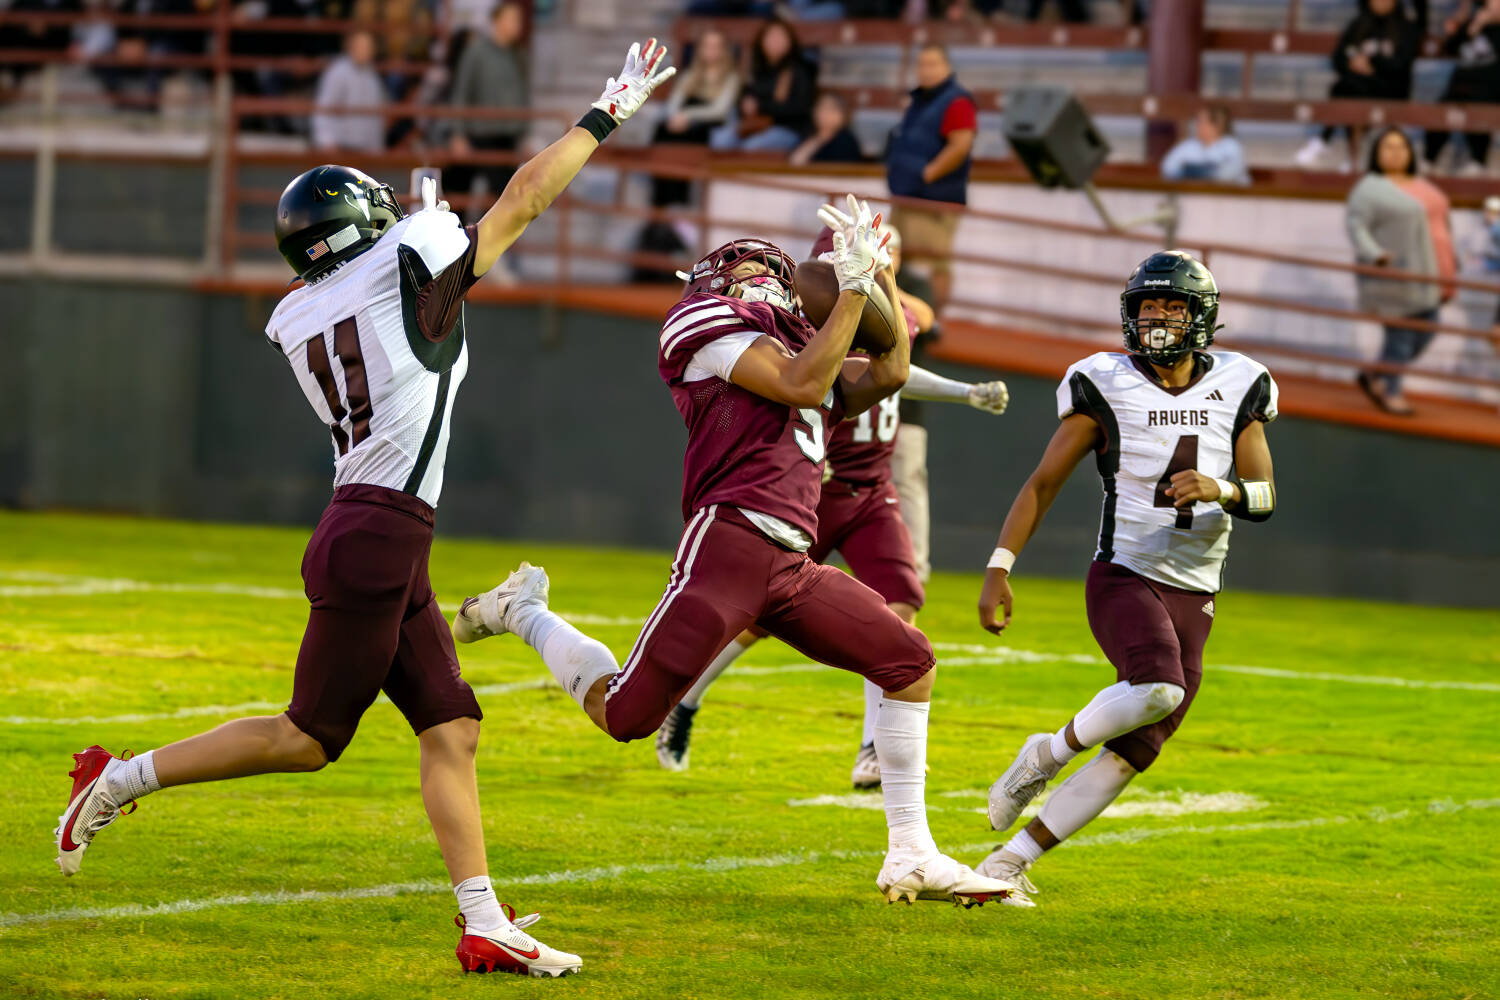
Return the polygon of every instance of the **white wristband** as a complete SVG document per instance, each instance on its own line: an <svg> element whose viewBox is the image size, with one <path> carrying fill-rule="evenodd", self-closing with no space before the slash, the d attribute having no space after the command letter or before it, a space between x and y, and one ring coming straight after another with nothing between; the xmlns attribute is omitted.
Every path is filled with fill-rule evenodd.
<svg viewBox="0 0 1500 1000"><path fill-rule="evenodd" d="M997 547L992 554L987 564L987 569L1001 569L1009 572L1017 559L1016 553L1004 547Z"/></svg>
<svg viewBox="0 0 1500 1000"><path fill-rule="evenodd" d="M1233 502L1235 491L1234 484L1226 480L1216 478L1215 481L1218 484L1220 491L1217 502L1223 505Z"/></svg>

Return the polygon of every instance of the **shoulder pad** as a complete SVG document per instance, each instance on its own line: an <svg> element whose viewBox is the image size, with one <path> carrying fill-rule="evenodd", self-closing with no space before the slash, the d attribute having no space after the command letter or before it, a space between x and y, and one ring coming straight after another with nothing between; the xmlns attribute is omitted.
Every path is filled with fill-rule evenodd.
<svg viewBox="0 0 1500 1000"><path fill-rule="evenodd" d="M399 237L400 246L409 248L417 253L430 274L435 277L450 264L462 258L469 248L470 242L458 216L454 213L426 210L409 217L409 223Z"/></svg>

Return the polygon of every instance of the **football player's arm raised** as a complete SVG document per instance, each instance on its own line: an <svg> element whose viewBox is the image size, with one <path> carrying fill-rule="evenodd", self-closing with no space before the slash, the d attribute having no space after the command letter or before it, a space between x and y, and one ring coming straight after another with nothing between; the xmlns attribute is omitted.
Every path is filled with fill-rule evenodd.
<svg viewBox="0 0 1500 1000"><path fill-rule="evenodd" d="M1064 417L1049 443L1039 464L1018 493L1003 524L996 551L987 569L978 607L981 627L997 635L1012 621L1013 595L1009 584L1010 566L1034 533L1060 490L1080 461L1103 444L1103 434L1097 422L1090 416L1074 413ZM1003 617L997 617L997 609L1003 611Z"/></svg>
<svg viewBox="0 0 1500 1000"><path fill-rule="evenodd" d="M655 88L675 73L675 67L660 68L668 50L650 38L643 53L639 44L632 45L620 77L609 79L603 93L580 122L559 139L522 165L478 224L473 272L476 277L488 272L500 255L518 239L531 222L540 216L571 181L610 132L637 111Z"/></svg>
<svg viewBox="0 0 1500 1000"><path fill-rule="evenodd" d="M800 352L792 356L774 339L762 337L741 354L731 373L732 382L761 396L797 408L820 407L839 376L852 343L874 273L880 263L883 246L867 206L862 206L847 233L835 232L834 265L841 292L825 323Z"/></svg>

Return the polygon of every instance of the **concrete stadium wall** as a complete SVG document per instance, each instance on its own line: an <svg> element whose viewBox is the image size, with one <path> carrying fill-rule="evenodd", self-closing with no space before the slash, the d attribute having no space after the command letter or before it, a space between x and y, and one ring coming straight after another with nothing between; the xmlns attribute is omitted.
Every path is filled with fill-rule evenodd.
<svg viewBox="0 0 1500 1000"><path fill-rule="evenodd" d="M313 524L329 493L331 446L277 353L267 347L260 331L274 303L270 298L211 296L178 289L4 279L0 284L11 311L0 333L6 364L0 367L0 503L22 507L69 507L199 519ZM459 395L439 521L443 533L666 548L678 540L682 426L654 365L655 328L638 320L541 308L471 308L471 371ZM1500 536L1488 515L1500 488L1500 456L1488 449L1287 419L1270 429L1282 507L1268 525L1237 525L1228 578L1232 587L1471 605L1500 604ZM1055 427L1052 383L1013 376L1011 413L996 419L959 407L930 406L934 561L940 568L975 569L984 563L1011 499ZM1029 573L1078 576L1086 569L1097 530L1100 493L1096 476L1085 462L1023 558Z"/></svg>

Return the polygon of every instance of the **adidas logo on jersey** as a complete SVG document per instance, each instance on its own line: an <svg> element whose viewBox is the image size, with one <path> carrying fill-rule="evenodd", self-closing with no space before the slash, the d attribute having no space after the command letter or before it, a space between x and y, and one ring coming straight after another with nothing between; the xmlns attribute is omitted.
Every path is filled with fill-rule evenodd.
<svg viewBox="0 0 1500 1000"><path fill-rule="evenodd" d="M1216 389L1205 397L1205 399L1223 401L1224 399L1221 390Z"/></svg>
<svg viewBox="0 0 1500 1000"><path fill-rule="evenodd" d="M1215 607L1214 600L1210 599L1200 610L1212 619L1215 613Z"/></svg>

